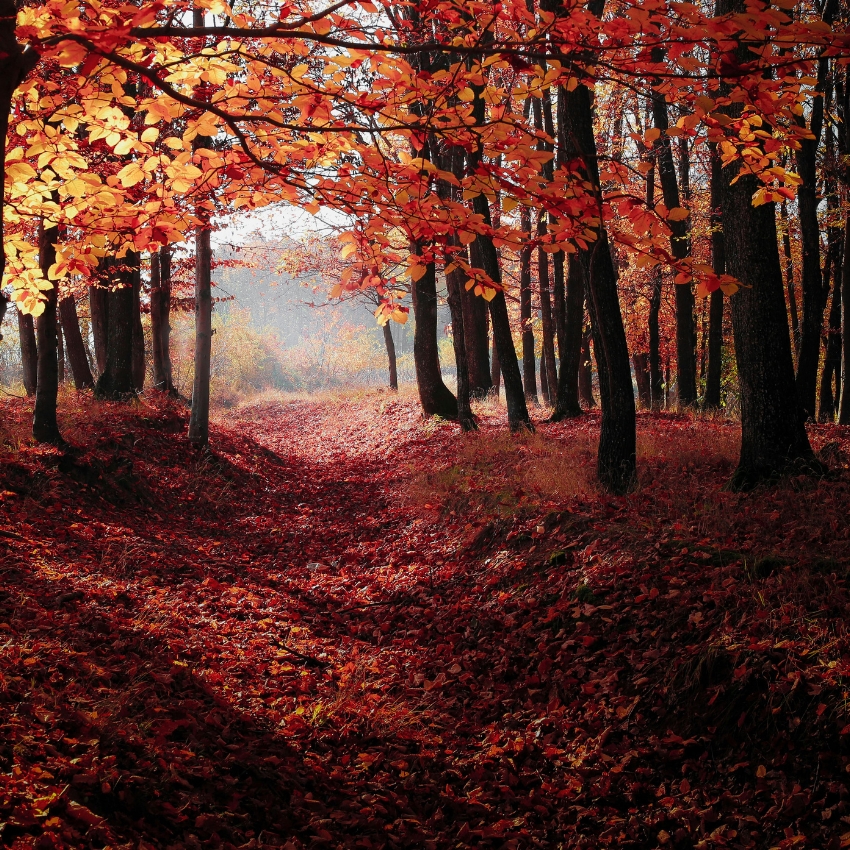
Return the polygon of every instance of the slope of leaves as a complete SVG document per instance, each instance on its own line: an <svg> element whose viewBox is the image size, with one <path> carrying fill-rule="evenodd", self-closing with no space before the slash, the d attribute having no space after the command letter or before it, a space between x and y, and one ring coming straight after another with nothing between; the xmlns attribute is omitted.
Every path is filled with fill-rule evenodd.
<svg viewBox="0 0 850 850"><path fill-rule="evenodd" d="M185 410L147 401L135 409L65 400L62 425L77 449L65 456L20 440L30 413L26 403L5 401L0 572L0 845L12 847L841 847L850 839L846 690L850 652L846 630L848 555L846 441L837 428L818 427L812 437L837 470L832 480L797 479L746 496L721 490L734 462L738 428L727 423L648 415L640 419L640 490L626 498L599 497L589 483L597 419L541 426L539 436L515 439L502 434L495 410L482 409L482 433L461 438L449 424L421 424L415 404L403 397L365 395L336 400L268 400L234 411L214 428L215 454L195 455L184 446Z"/></svg>

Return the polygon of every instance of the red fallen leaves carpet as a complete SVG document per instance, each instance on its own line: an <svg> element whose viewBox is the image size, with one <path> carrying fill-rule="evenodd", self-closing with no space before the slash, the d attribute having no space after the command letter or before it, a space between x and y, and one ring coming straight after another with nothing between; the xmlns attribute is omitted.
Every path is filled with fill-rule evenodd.
<svg viewBox="0 0 850 850"><path fill-rule="evenodd" d="M0 846L50 848L737 847L850 847L847 589L849 558L847 440L839 428L815 427L811 439L837 470L830 480L795 479L743 496L722 491L734 461L735 425L670 416L640 416L641 487L627 498L601 497L587 486L598 419L542 426L538 437L511 438L497 419L485 415L481 434L463 437L452 425L421 425L413 401L375 395L343 400L258 403L223 417L213 430L213 453L195 455L184 442L185 411L149 401L133 408L66 400L61 419L73 453L22 445L3 456L0 540ZM26 430L27 404L3 403L6 447Z"/></svg>

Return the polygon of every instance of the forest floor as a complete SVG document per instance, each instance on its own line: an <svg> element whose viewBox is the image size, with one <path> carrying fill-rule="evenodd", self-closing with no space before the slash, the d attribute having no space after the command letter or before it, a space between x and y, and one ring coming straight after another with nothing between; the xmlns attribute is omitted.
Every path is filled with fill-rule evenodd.
<svg viewBox="0 0 850 850"><path fill-rule="evenodd" d="M6 399L0 415L0 846L48 848L526 848L850 847L850 636L850 478L846 432L831 426L812 427L811 440L836 471L829 479L796 478L743 495L723 490L735 463L740 428L731 422L674 415L639 415L639 489L625 498L602 496L591 484L598 416L538 428L534 436L507 435L498 407L481 407L481 433L464 436L450 423L421 423L413 397L364 392L339 398L263 398L218 416L207 455L186 446L186 409L148 399L130 407L63 397L60 421L73 452L36 447L27 440L30 403Z"/></svg>

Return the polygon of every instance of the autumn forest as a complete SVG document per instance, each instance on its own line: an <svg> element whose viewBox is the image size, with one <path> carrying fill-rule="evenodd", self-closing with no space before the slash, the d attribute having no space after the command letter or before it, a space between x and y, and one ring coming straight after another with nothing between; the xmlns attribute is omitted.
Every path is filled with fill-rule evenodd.
<svg viewBox="0 0 850 850"><path fill-rule="evenodd" d="M0 0L0 279L0 848L648 848L842 848L850 845L850 7L845 0L266 0Z"/></svg>

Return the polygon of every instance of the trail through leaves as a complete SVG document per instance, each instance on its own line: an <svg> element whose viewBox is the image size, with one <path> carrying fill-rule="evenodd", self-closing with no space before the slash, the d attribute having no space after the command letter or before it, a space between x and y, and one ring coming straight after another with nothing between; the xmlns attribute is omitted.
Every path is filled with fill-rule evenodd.
<svg viewBox="0 0 850 850"><path fill-rule="evenodd" d="M733 424L649 415L640 418L640 489L622 500L597 495L589 481L597 418L541 427L539 436L510 438L484 408L481 434L461 437L450 424L423 424L411 399L363 394L338 401L265 401L229 413L213 430L214 453L199 456L185 448L185 411L149 401L136 408L67 401L62 426L77 449L66 454L21 443L3 461L0 554L0 847L358 847L842 847L850 843L846 687L850 655L846 630L848 555L846 441L836 428L818 427L811 436L836 471L830 480L795 479L745 496L722 491L734 462L738 429ZM29 419L27 404L6 401L7 448Z"/></svg>

